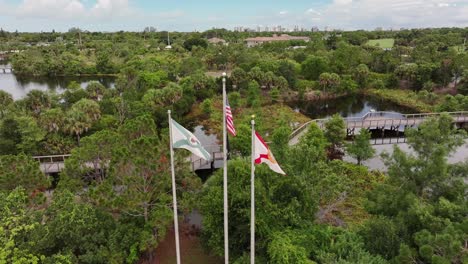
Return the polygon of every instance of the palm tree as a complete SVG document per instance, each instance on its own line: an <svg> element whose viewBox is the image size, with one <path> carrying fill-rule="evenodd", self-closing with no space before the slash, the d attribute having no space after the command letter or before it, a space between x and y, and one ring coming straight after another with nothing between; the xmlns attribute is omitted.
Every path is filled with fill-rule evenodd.
<svg viewBox="0 0 468 264"><path fill-rule="evenodd" d="M90 98L93 100L98 101L102 100L103 97L106 89L102 84L96 81L92 81L94 82L90 82L87 86L86 89Z"/></svg>
<svg viewBox="0 0 468 264"><path fill-rule="evenodd" d="M71 110L78 111L84 113L87 117L89 119L93 122L97 121L100 117L101 115L100 106L96 102L89 99L81 99L81 100L74 104L71 108Z"/></svg>
<svg viewBox="0 0 468 264"><path fill-rule="evenodd" d="M54 108L48 110L42 114L41 113L40 118L39 120L42 127L49 132L57 132L63 127L64 121L64 115L63 111L59 108Z"/></svg>
<svg viewBox="0 0 468 264"><path fill-rule="evenodd" d="M65 117L65 122L64 131L76 136L77 138L78 144L78 146L80 142L80 138L83 133L87 132L90 127L92 126L92 122L85 113L80 111L74 110L70 110L67 114L66 119Z"/></svg>
<svg viewBox="0 0 468 264"><path fill-rule="evenodd" d="M99 119L101 115L100 107L96 102L88 99L82 99L74 104L68 112L65 120L65 124L64 131L77 136L78 143L79 145L80 138L83 133L88 131L92 127L93 123Z"/></svg>
<svg viewBox="0 0 468 264"><path fill-rule="evenodd" d="M46 109L51 107L52 102L51 98L48 93L38 90L33 90L29 92L24 100L25 100L27 106L35 115L39 115L43 109Z"/></svg>

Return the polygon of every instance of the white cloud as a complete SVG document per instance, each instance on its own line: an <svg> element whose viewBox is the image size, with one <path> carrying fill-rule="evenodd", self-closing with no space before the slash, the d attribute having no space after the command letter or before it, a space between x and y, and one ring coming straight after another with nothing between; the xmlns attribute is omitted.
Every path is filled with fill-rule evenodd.
<svg viewBox="0 0 468 264"><path fill-rule="evenodd" d="M314 15L321 16L321 13L312 8L309 9L305 11L307 12L304 12L308 15Z"/></svg>
<svg viewBox="0 0 468 264"><path fill-rule="evenodd" d="M75 18L84 15L85 11L84 5L81 1L77 0L24 0L17 9L17 15L24 17L54 18Z"/></svg>
<svg viewBox="0 0 468 264"><path fill-rule="evenodd" d="M131 7L128 0L97 0L95 4L92 7L86 8L84 3L88 0L23 0L16 10L16 14L21 17L28 18L43 18L52 19L71 20L79 18L82 19L106 19L118 16L120 17L125 16L130 16L135 14L136 10Z"/></svg>
<svg viewBox="0 0 468 264"><path fill-rule="evenodd" d="M130 7L129 2L128 0L97 0L96 4L94 5L90 11L92 16L93 16L97 18L109 17L122 16L128 16L134 13L135 11Z"/></svg>
<svg viewBox="0 0 468 264"><path fill-rule="evenodd" d="M288 14L288 11L284 10L282 11L281 12L280 10L279 15L284 15Z"/></svg>
<svg viewBox="0 0 468 264"><path fill-rule="evenodd" d="M437 6L442 8L446 7L450 7L451 6L456 7L456 3L451 4L443 2L439 3L438 2Z"/></svg>
<svg viewBox="0 0 468 264"><path fill-rule="evenodd" d="M322 26L332 26L338 28L351 29L383 27L430 27L453 26L463 27L468 25L468 12L466 2L462 8L456 5L462 3L460 0L447 0L442 3L436 0L361 0L357 1L343 0L335 0L333 3L322 10Z"/></svg>
<svg viewBox="0 0 468 264"><path fill-rule="evenodd" d="M350 4L354 1L352 0L334 0L333 3L333 4L338 5L345 5Z"/></svg>

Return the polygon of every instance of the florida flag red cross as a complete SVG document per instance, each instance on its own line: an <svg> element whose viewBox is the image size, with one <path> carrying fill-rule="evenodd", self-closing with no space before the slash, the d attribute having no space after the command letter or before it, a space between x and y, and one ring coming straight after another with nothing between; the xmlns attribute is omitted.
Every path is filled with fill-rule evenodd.
<svg viewBox="0 0 468 264"><path fill-rule="evenodd" d="M255 131L255 142L254 149L255 153L254 158L255 164L259 164L264 163L268 165L270 169L280 174L286 175L284 174L286 174L280 167L273 155L268 146L260 135Z"/></svg>

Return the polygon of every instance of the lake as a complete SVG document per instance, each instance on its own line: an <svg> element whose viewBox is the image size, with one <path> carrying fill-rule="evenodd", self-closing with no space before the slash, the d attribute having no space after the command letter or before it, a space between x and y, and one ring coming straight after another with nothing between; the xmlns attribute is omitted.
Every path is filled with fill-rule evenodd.
<svg viewBox="0 0 468 264"><path fill-rule="evenodd" d="M98 81L106 87L109 88L114 88L115 77L109 76L104 77L98 76L94 76L59 77L21 77L11 73L6 73L0 72L0 89L11 94L15 100L21 99L27 95L31 90L54 91L61 94L67 86L73 81L78 83L81 87L85 88L90 81Z"/></svg>

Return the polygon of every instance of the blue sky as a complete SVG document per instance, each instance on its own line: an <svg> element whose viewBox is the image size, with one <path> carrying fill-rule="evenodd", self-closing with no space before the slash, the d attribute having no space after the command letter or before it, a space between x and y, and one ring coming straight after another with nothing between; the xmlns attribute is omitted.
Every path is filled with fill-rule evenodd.
<svg viewBox="0 0 468 264"><path fill-rule="evenodd" d="M389 28L438 27L449 26L468 27L468 0L320 0L316 1L294 0L285 1L273 0L234 0L228 1L178 0L166 1L156 0L150 1L146 0L0 0L0 27L10 31L16 30L23 31L65 31L72 27L78 27L93 31L108 31L125 30L140 31L147 26L153 26L160 30L172 30L183 31L204 30L214 27L223 27L231 29L237 26L251 27L251 28L280 25L291 28L295 25L309 29L316 26L323 30L325 27L339 29L373 29L377 27Z"/></svg>

